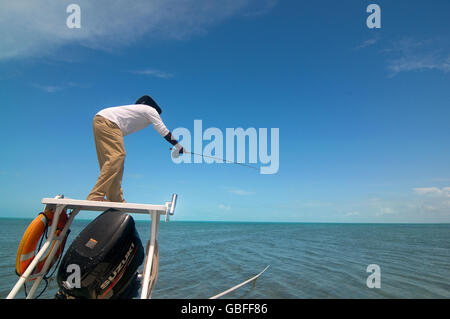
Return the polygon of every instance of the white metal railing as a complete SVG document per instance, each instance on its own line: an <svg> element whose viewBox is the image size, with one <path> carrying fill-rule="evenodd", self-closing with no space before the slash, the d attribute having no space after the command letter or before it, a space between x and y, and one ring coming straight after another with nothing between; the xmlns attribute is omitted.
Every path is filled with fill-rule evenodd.
<svg viewBox="0 0 450 319"><path fill-rule="evenodd" d="M64 198L64 195L59 195L54 198L43 198L41 203L46 205L44 210L50 209L54 211L53 221L47 239L26 270L20 277L6 299L13 299L23 286L26 281L29 280L40 259L50 247L49 255L40 273L33 275L34 282L26 298L31 299L34 295L39 284L47 273L49 267L73 220L79 211L103 211L112 208L122 212L130 213L147 214L151 217L150 239L148 243L148 251L145 257L141 294L140 299L149 299L151 296L151 287L155 284L151 282L151 269L155 266L153 258L157 241L158 230L161 215L166 215L165 222L169 221L169 216L174 214L177 198L177 194L173 194L170 202L167 202L163 205L139 204L135 203L119 203L115 202L79 200ZM71 210L67 223L59 236L55 237L58 221L63 210ZM51 242L56 242L53 246Z"/></svg>

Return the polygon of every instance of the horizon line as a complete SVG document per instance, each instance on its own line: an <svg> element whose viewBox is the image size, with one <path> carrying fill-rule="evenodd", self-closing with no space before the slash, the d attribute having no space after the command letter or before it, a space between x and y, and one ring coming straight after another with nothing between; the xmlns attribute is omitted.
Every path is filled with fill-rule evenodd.
<svg viewBox="0 0 450 319"><path fill-rule="evenodd" d="M278 224L373 224L412 225L422 225L426 224L431 225L450 225L450 222L349 222L341 221L343 222L331 221L284 221L251 221L229 220L172 220L168 222L176 222L199 223L262 223L271 224L269 223ZM22 217L0 216L0 219L32 220L36 217ZM151 220L137 219L133 218L135 222L151 222ZM76 221L91 221L95 219L95 218L90 219L86 218L80 218Z"/></svg>

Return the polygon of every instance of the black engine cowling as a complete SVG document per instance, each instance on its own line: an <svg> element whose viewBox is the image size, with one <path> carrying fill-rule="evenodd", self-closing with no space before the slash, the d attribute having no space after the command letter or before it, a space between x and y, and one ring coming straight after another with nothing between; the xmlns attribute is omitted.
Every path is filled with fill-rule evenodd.
<svg viewBox="0 0 450 319"><path fill-rule="evenodd" d="M126 299L135 297L139 288L137 273L138 267L142 264L144 257L144 250L132 217L125 213L113 209L109 209L100 215L87 226L75 239L64 256L58 271L57 280L60 289L55 297L60 298L107 299ZM80 279L78 283L75 277L78 268Z"/></svg>

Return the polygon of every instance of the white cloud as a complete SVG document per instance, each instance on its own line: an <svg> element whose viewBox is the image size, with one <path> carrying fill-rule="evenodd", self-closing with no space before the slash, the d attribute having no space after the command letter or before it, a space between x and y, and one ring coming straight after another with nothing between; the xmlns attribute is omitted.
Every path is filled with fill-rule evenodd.
<svg viewBox="0 0 450 319"><path fill-rule="evenodd" d="M33 86L45 92L50 93L54 93L63 89L63 87L61 86L48 85L34 84Z"/></svg>
<svg viewBox="0 0 450 319"><path fill-rule="evenodd" d="M72 82L67 83L57 85L53 85L37 84L39 83L32 84L32 86L47 93L55 93L68 88L73 87L86 87L86 85L82 85Z"/></svg>
<svg viewBox="0 0 450 319"><path fill-rule="evenodd" d="M359 50L370 46L375 44L379 41L378 40L377 38L372 38L367 40L366 40L359 45L354 48L355 50Z"/></svg>
<svg viewBox="0 0 450 319"><path fill-rule="evenodd" d="M406 192L394 193L384 192L362 198L352 198L327 202L315 201L302 201L296 200L290 203L281 203L278 207L284 211L295 212L297 220L304 220L311 218L314 222L321 219L331 221L337 221L372 222L427 223L431 222L435 223L450 222L450 187L422 187L420 188L414 188L414 192Z"/></svg>
<svg viewBox="0 0 450 319"><path fill-rule="evenodd" d="M218 208L225 211L229 211L231 210L231 206L230 205L220 204L219 203Z"/></svg>
<svg viewBox="0 0 450 319"><path fill-rule="evenodd" d="M173 74L166 72L154 69L145 69L141 70L131 71L131 73L136 74L153 76L158 78L167 79L172 78L173 76Z"/></svg>
<svg viewBox="0 0 450 319"><path fill-rule="evenodd" d="M450 197L450 187L439 188L437 187L426 187L422 188L413 188L413 191L417 194L421 195L438 196Z"/></svg>
<svg viewBox="0 0 450 319"><path fill-rule="evenodd" d="M395 75L401 72L420 70L438 70L446 73L450 71L450 56L445 57L438 56L435 54L412 56L404 56L389 62L388 69L392 72L391 76Z"/></svg>
<svg viewBox="0 0 450 319"><path fill-rule="evenodd" d="M413 188L413 191L418 195L417 204L418 209L426 213L431 214L443 216L450 216L450 187L445 187L441 188L437 187L423 187L419 188Z"/></svg>
<svg viewBox="0 0 450 319"><path fill-rule="evenodd" d="M65 9L71 2L50 0L21 0L19 1L0 1L0 60L11 58L34 56L42 56L53 54L57 49L67 45L79 45L96 49L110 50L118 46L135 43L139 40L151 41L159 37L167 39L185 39L194 35L204 34L207 29L232 17L270 9L275 5L272 0L259 1L255 0L152 0L115 1L105 0L76 0L81 9L81 29L69 29L66 24L66 20L69 15Z"/></svg>
<svg viewBox="0 0 450 319"><path fill-rule="evenodd" d="M381 207L379 211L375 213L376 216L380 216L396 214L396 213L392 208L388 207L383 207L382 209Z"/></svg>
<svg viewBox="0 0 450 319"><path fill-rule="evenodd" d="M402 72L432 70L438 70L446 73L450 71L450 55L444 47L448 47L448 42L444 42L438 39L422 41L423 40L415 40L411 38L405 38L393 44L392 47L382 50L382 52L389 54L390 58L387 67L390 72L390 78Z"/></svg>
<svg viewBox="0 0 450 319"><path fill-rule="evenodd" d="M279 0L268 0L264 1L260 1L260 3L258 7L256 9L252 8L250 10L243 14L244 16L251 17L259 16L267 14L271 9L277 5L278 1Z"/></svg>
<svg viewBox="0 0 450 319"><path fill-rule="evenodd" d="M344 215L346 216L358 216L361 214L357 211L351 211L353 212L349 212Z"/></svg>
<svg viewBox="0 0 450 319"><path fill-rule="evenodd" d="M253 192L240 189L230 189L228 192L233 194L243 196L256 194Z"/></svg>

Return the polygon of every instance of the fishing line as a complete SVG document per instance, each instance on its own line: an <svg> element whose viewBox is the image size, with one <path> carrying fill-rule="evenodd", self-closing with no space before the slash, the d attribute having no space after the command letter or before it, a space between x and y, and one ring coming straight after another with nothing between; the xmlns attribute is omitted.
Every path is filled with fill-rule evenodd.
<svg viewBox="0 0 450 319"><path fill-rule="evenodd" d="M228 163L239 165L254 169L259 170L259 168L254 166L249 165L244 163L240 163L232 161L231 161L217 157L200 154L194 152L190 152L185 150L184 149L183 154L191 154L199 156L213 159L221 161ZM170 150L174 150L176 148L170 148Z"/></svg>

